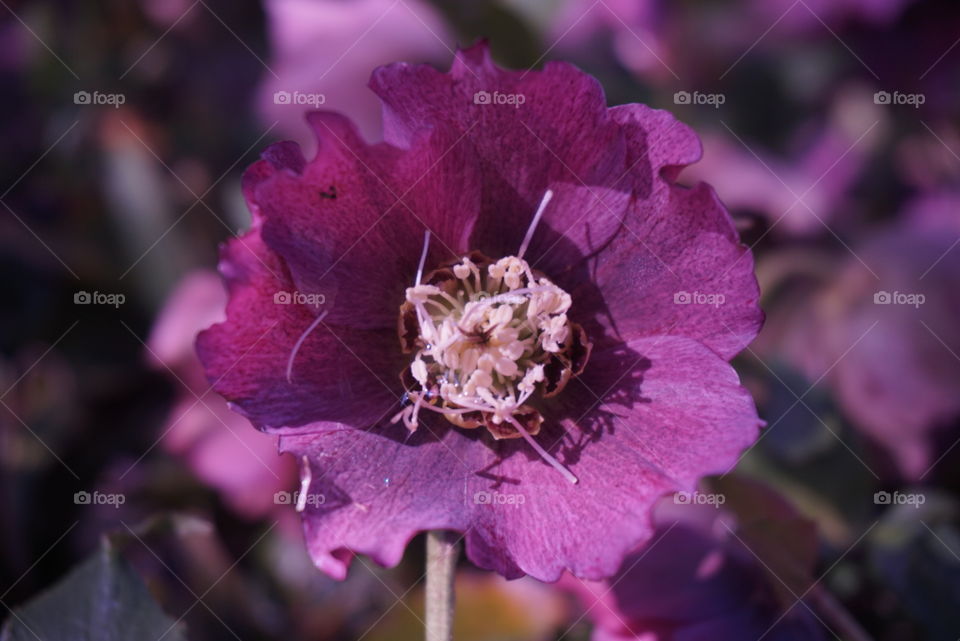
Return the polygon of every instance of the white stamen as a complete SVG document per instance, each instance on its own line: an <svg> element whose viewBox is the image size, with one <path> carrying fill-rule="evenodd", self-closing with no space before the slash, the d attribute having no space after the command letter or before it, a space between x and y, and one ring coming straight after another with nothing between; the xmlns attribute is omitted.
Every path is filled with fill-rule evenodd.
<svg viewBox="0 0 960 641"><path fill-rule="evenodd" d="M545 193L534 216L523 240L516 256L518 258L523 258L537 226L545 210L553 195L553 191L548 189Z"/></svg>
<svg viewBox="0 0 960 641"><path fill-rule="evenodd" d="M288 383L292 383L292 370L295 358L300 348L307 337L319 324L326 316L329 310L326 310L315 319L301 335L296 342L289 356L286 371L286 378Z"/></svg>
<svg viewBox="0 0 960 641"><path fill-rule="evenodd" d="M402 422L411 433L418 429L420 410L444 415L458 426L464 426L457 416L478 415L471 423L486 425L496 438L523 437L542 459L572 483L578 483L577 477L541 446L517 417L521 414L543 421L536 411L524 405L545 380L544 364L551 353L561 351L569 332L567 313L571 303L570 295L544 277L538 278L523 257L553 195L552 190L547 190L529 226L517 256L509 256L479 265L467 256L449 266L456 281L439 286L422 284L430 237L427 230L414 285L406 290L406 302L415 310L419 328L418 350L411 363L409 373L416 384L405 394L409 403L391 418L391 423ZM505 435L496 426L512 425L516 432Z"/></svg>
<svg viewBox="0 0 960 641"><path fill-rule="evenodd" d="M519 297L542 292L553 291L556 286L548 285L539 285L539 286L516 289L506 293L497 295L477 301L471 303L469 306L465 306L466 310L460 320L461 325L467 324L471 321L474 314L493 305L506 303L507 304L521 304L526 301Z"/></svg>
<svg viewBox="0 0 960 641"><path fill-rule="evenodd" d="M424 268L429 246L430 236L430 231L426 229L424 236L424 243L418 267L416 277L415 286L419 286L421 282Z"/></svg>
<svg viewBox="0 0 960 641"><path fill-rule="evenodd" d="M569 481L574 484L578 483L578 478L574 475L544 449L536 441L522 425L513 416L508 414L505 418L519 431L521 435L541 457L564 476Z"/></svg>
<svg viewBox="0 0 960 641"><path fill-rule="evenodd" d="M408 428L411 431L415 431L418 425L418 417L420 408L423 406L423 395L418 395L417 399L413 407L408 424Z"/></svg>
<svg viewBox="0 0 960 641"><path fill-rule="evenodd" d="M458 279L463 280L468 279L471 273L470 267L468 263L469 259L465 258L462 263L455 265L452 269L455 275Z"/></svg>
<svg viewBox="0 0 960 641"><path fill-rule="evenodd" d="M312 480L312 470L308 458L304 455L301 462L300 475L301 478L300 491L297 497L296 511L299 513L304 511L306 506L309 491Z"/></svg>

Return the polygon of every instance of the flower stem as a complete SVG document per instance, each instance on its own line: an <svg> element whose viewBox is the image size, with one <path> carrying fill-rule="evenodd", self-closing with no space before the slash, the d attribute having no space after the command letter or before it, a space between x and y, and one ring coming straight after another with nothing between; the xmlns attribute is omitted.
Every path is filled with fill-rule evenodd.
<svg viewBox="0 0 960 641"><path fill-rule="evenodd" d="M427 533L426 569L426 641L452 641L454 602L454 579L460 544L454 533L436 530Z"/></svg>

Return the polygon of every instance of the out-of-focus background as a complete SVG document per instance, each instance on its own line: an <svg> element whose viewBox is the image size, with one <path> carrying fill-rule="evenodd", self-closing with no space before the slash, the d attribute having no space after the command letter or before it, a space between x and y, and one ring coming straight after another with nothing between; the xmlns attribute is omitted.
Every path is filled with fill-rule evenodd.
<svg viewBox="0 0 960 641"><path fill-rule="evenodd" d="M611 638L695 639L685 626L735 614L759 619L760 638L871 638L884 641L960 638L960 153L960 4L950 0L503 0L496 2L437 0L103 0L0 0L0 457L0 618L8 620L4 639L33 639L27 621L63 619L90 599L90 581L108 577L140 623L155 618L164 639L407 639L421 636L423 557L416 540L399 568L384 570L361 556L343 584L325 578L307 560L290 496L296 484L292 463L210 391L191 349L194 334L220 317L224 298L215 270L218 243L244 230L249 218L238 188L242 172L270 142L290 138L312 147L302 113L311 107L344 111L371 140L379 138L379 105L365 83L374 67L394 61L428 62L448 69L456 46L488 38L498 63L519 69L567 59L600 79L610 104L641 102L671 111L703 137L704 160L682 173L681 181L713 183L754 252L768 321L760 337L735 363L769 426L732 475L707 482L726 503L685 530L698 538L678 540L672 529L614 586L506 582L463 564L459 581L458 640ZM720 553L737 576L711 575L710 560ZM53 631L34 635L41 640L78 638Z"/></svg>

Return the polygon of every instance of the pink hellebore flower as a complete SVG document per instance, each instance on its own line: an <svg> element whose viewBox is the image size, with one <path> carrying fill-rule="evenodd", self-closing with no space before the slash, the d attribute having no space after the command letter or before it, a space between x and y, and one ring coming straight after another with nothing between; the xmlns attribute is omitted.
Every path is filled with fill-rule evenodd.
<svg viewBox="0 0 960 641"><path fill-rule="evenodd" d="M208 392L209 386L193 348L196 336L199 331L223 319L227 298L221 281L214 273L199 271L187 276L173 292L153 327L148 343L150 358L159 369L170 370L176 383L188 386L192 393L184 389L171 414L162 442L165 449L183 458L194 474L202 481L219 492L226 504L235 512L249 518L262 517L276 508L275 492L289 490L296 477L294 461L288 456L278 457L276 437L251 430L245 419L232 411L220 396Z"/></svg>
<svg viewBox="0 0 960 641"><path fill-rule="evenodd" d="M954 442L955 423L960 413L960 359L960 313L956 293L960 287L960 252L956 247L960 230L960 197L951 193L927 194L908 207L902 221L872 234L853 248L834 276L819 289L787 325L783 341L787 357L813 381L821 381L831 389L842 411L854 424L889 452L903 476L914 481L926 478Z"/></svg>
<svg viewBox="0 0 960 641"><path fill-rule="evenodd" d="M550 63L541 71L504 71L493 64L485 44L458 53L450 73L399 63L375 70L370 84L384 104L385 142L369 146L346 117L324 111L309 114L320 152L308 162L294 143L274 144L246 174L243 189L254 218L250 232L224 247L221 266L230 294L226 321L201 334L197 350L215 387L260 429L280 436L280 447L302 462L302 509L308 549L320 569L343 578L352 555L360 552L387 566L398 563L409 540L420 531L442 529L464 533L467 557L482 568L553 581L566 569L581 577L600 578L615 573L625 555L652 536L649 509L662 493L691 487L704 474L725 471L756 437L760 423L752 400L727 362L755 337L762 320L750 253L739 244L731 219L708 185L685 189L674 183L681 168L700 157L697 136L667 113L634 104L607 109L599 83L568 64Z"/></svg>
<svg viewBox="0 0 960 641"><path fill-rule="evenodd" d="M798 601L786 605L777 601L776 588L783 587L738 533L737 518L724 509L709 505L675 505L664 499L655 510L657 533L649 546L626 559L622 568L614 577L602 582L580 581L566 576L561 583L578 594L595 624L592 641L741 641L753 639L776 641L819 641L827 637L811 607Z"/></svg>
<svg viewBox="0 0 960 641"><path fill-rule="evenodd" d="M297 139L304 133L303 117L306 112L320 107L349 114L367 140L380 137L380 105L363 81L371 69L398 59L415 60L421 62L438 61L450 56L452 39L441 17L429 3L418 0L353 0L267 0L265 7L269 22L269 34L273 53L260 88L259 109L266 126L279 121L277 133ZM313 145L312 138L304 144Z"/></svg>

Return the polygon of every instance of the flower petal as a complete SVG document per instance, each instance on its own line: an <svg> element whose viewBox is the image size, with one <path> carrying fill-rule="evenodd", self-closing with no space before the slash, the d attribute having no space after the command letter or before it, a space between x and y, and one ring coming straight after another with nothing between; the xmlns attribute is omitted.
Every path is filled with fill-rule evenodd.
<svg viewBox="0 0 960 641"><path fill-rule="evenodd" d="M197 350L214 388L256 425L263 428L281 428L319 421L361 426L375 423L399 397L399 380L390 372L399 372L402 367L395 331L354 329L322 324L310 333L297 353L288 383L286 372L291 353L298 339L317 317L317 308L277 298L277 293L294 289L293 282L282 260L264 244L257 225L251 232L226 244L223 250L220 268L230 291L226 322L215 325L198 336Z"/></svg>
<svg viewBox="0 0 960 641"><path fill-rule="evenodd" d="M329 323L362 328L394 328L404 289L413 285L426 230L431 230L430 265L454 259L468 251L467 241L479 209L480 185L468 141L441 129L420 132L407 151L384 144L366 145L348 119L335 114L314 111L309 118L321 145L317 156L309 163L291 160L289 146L274 147L265 154L272 162L261 166L247 183L247 202L264 217L263 239L287 264L298 292L322 296Z"/></svg>
<svg viewBox="0 0 960 641"><path fill-rule="evenodd" d="M603 311L592 325L578 318L596 342L605 333L623 340L652 335L686 336L701 341L726 359L730 359L752 341L762 324L763 314L759 307L759 288L753 272L753 260L750 251L740 245L727 213L711 188L702 183L692 189L671 185L668 196L660 207L646 213L633 213L627 233L621 234L597 257L595 269L590 279L577 275L557 281L571 293L578 310Z"/></svg>
<svg viewBox="0 0 960 641"><path fill-rule="evenodd" d="M864 432L886 448L894 458L902 475L912 480L921 479L936 468L939 454L955 440L956 417L960 414L960 358L960 336L956 293L960 284L960 254L953 249L955 230L936 226L927 230L911 224L901 224L878 232L863 242L836 272L836 276L805 305L804 313L795 315L787 327L786 355L813 381L823 381L831 387L845 415Z"/></svg>
<svg viewBox="0 0 960 641"><path fill-rule="evenodd" d="M600 578L613 574L626 554L651 536L649 509L661 494L678 489L691 490L699 476L725 471L756 435L759 422L752 402L728 364L698 342L672 336L640 340L595 354L585 374L546 411L547 421L536 438L580 479L573 486L520 440L490 441L478 430L464 431L442 421L422 422L419 431L409 436L400 426L382 424L368 431L332 431L310 435L288 434L281 437L281 449L308 459L312 478L310 492L324 497L304 513L308 547L318 567L338 578L345 576L351 552L366 554L385 566L398 564L407 543L419 530L448 529L465 533L467 556L476 564L514 578L526 573L546 582L556 580L565 568L584 578Z"/></svg>
<svg viewBox="0 0 960 641"><path fill-rule="evenodd" d="M629 132L619 122L628 119L607 108L603 91L598 82L569 64L551 62L541 71L507 71L494 66L485 43L459 52L450 73L442 73L426 65L395 64L376 70L370 84L384 102L385 139L399 145L407 145L419 128L443 123L471 139L483 170L484 192L483 210L472 245L491 256L514 255L547 188L555 192L553 203L547 208L527 255L531 263L548 272L565 268L603 246L618 231L631 198L646 198L662 167L683 164L700 156L696 136L666 113L647 109L628 122ZM639 147L646 144L658 152L649 154ZM646 192L634 194L641 184ZM497 104L497 100L515 101Z"/></svg>

